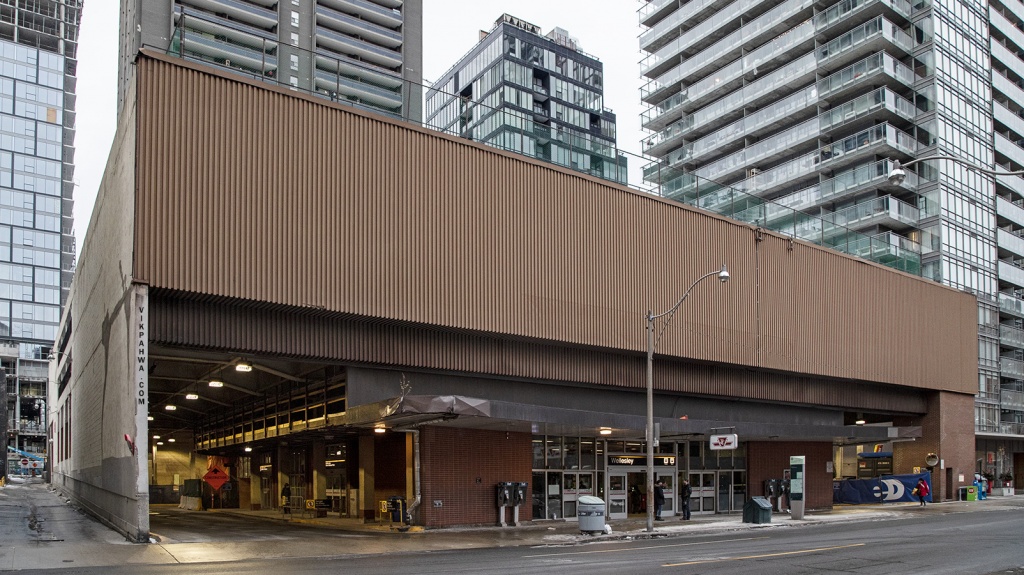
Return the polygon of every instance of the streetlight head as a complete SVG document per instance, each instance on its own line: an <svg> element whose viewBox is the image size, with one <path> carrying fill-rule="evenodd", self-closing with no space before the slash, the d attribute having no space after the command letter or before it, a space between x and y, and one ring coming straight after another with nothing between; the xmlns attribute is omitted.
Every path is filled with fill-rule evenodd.
<svg viewBox="0 0 1024 575"><path fill-rule="evenodd" d="M730 275L725 265L724 264L721 270L718 275L718 279L723 283L725 283L730 279Z"/></svg>
<svg viewBox="0 0 1024 575"><path fill-rule="evenodd" d="M888 176L889 183L893 185L901 185L904 181L906 177L906 173L899 161L900 160L893 160L893 167Z"/></svg>

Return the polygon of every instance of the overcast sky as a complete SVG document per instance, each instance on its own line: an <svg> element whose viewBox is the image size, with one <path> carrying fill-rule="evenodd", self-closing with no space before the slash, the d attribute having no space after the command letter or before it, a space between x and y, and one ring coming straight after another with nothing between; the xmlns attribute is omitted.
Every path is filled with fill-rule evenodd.
<svg viewBox="0 0 1024 575"><path fill-rule="evenodd" d="M617 114L619 146L626 151L637 153L642 135L639 125L639 85L638 10L643 2L624 0L521 0L498 2L475 0L424 0L424 79L435 80L479 41L479 30L490 30L497 19L505 12L541 27L544 35L557 26L565 29L579 41L579 48L603 61L605 70L605 106ZM86 0L80 34L78 76L76 152L75 229L80 251L115 130L119 0ZM639 162L630 159L631 169Z"/></svg>

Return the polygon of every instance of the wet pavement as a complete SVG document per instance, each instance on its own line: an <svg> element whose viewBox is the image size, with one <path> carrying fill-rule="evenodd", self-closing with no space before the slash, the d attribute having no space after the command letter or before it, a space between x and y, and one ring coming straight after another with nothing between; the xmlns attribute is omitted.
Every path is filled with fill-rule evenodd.
<svg viewBox="0 0 1024 575"><path fill-rule="evenodd" d="M307 514L284 514L279 511L248 511L229 509L190 511L170 505L151 505L151 544L132 544L59 497L44 484L0 487L0 570L125 565L154 565L297 557L329 557L516 546L572 546L604 541L658 537L681 537L744 530L798 528L818 524L848 521L881 521L916 515L966 513L1024 507L1024 496L992 497L984 501L934 503L922 508L916 503L840 506L828 511L809 511L799 521L773 511L770 523L743 523L741 514L695 516L689 522L674 517L656 523L653 533L646 530L646 516L610 521L611 534L582 534L574 521L536 521L513 527L485 526L435 529L408 528L390 522L368 523L336 516L314 517Z"/></svg>

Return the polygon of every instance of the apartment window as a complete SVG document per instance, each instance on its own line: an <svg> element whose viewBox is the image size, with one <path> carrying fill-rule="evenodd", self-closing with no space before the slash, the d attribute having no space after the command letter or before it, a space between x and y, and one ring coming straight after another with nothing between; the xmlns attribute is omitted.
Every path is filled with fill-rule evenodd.
<svg viewBox="0 0 1024 575"><path fill-rule="evenodd" d="M291 11L291 22L292 26L298 27L300 22L299 21L299 13L296 11Z"/></svg>
<svg viewBox="0 0 1024 575"><path fill-rule="evenodd" d="M296 33L291 33L290 36L291 40L291 44L294 46L298 46L299 44L299 35Z"/></svg>
<svg viewBox="0 0 1024 575"><path fill-rule="evenodd" d="M292 87L298 87L298 78L295 76L290 76L290 78L289 82Z"/></svg>
<svg viewBox="0 0 1024 575"><path fill-rule="evenodd" d="M292 70L296 70L296 72L299 68L299 59L298 55L293 54L291 55L290 56L290 65Z"/></svg>

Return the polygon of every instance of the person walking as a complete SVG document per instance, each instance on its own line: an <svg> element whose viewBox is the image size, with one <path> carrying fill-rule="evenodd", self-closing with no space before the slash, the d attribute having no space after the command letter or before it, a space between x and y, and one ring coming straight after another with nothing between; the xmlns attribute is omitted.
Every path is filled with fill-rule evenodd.
<svg viewBox="0 0 1024 575"><path fill-rule="evenodd" d="M655 515L655 521L663 521L661 516L663 507L665 502L664 489L664 482L660 480L655 484L654 493Z"/></svg>
<svg viewBox="0 0 1024 575"><path fill-rule="evenodd" d="M690 520L691 515L690 502L692 494L692 488L690 485L689 481L684 479L682 484L681 491L682 510L683 514L683 520Z"/></svg>
<svg viewBox="0 0 1024 575"><path fill-rule="evenodd" d="M920 501L920 506L926 506L926 498L930 493L930 489L927 483L923 477L919 479L914 491L918 496Z"/></svg>
<svg viewBox="0 0 1024 575"><path fill-rule="evenodd" d="M286 482L282 488L281 492L283 511L286 514L290 514L290 503L291 491L290 484Z"/></svg>

